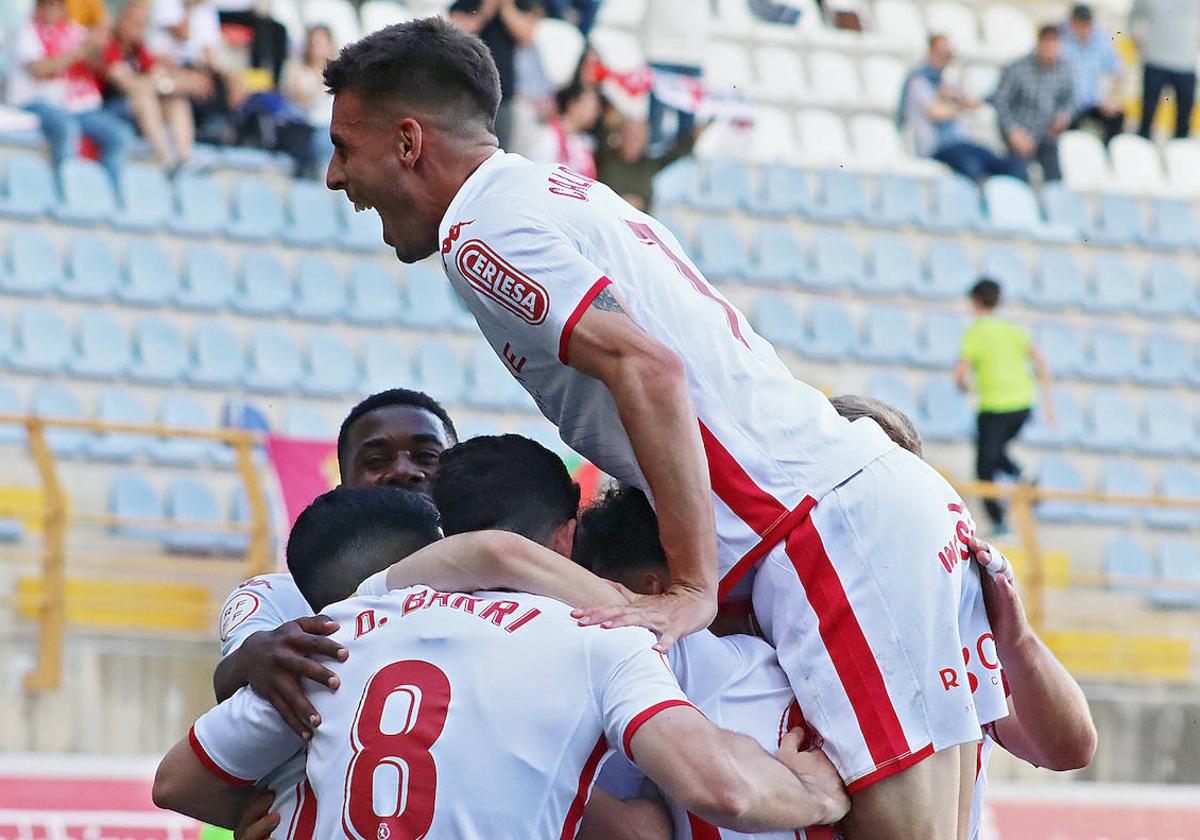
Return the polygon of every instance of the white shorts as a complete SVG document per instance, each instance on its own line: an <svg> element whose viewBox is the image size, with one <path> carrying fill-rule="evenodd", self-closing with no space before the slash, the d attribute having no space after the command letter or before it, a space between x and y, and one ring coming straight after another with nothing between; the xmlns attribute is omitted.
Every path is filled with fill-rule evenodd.
<svg viewBox="0 0 1200 840"><path fill-rule="evenodd" d="M768 641L773 644L806 718L823 738L825 748L852 793L908 768L935 752L981 739L981 725L1004 716L1008 712L1000 672L982 598L978 566L970 561L965 542L975 526L960 497L934 469L904 449L887 452L821 499L780 545L774 547L761 563L753 588L753 609Z"/></svg>

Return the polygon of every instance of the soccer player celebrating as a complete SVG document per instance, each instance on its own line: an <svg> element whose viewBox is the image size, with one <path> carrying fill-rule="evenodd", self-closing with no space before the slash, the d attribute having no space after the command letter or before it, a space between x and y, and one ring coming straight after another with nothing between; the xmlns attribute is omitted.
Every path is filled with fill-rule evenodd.
<svg viewBox="0 0 1200 840"><path fill-rule="evenodd" d="M404 263L439 254L448 277L493 348L568 444L609 474L644 490L655 506L672 579L668 590L620 606L586 609L581 620L613 626L639 624L657 631L661 650L710 623L720 600L753 598L754 612L855 801L845 829L852 840L948 840L964 832L980 727L1005 713L1000 681L973 696L965 684L941 679L977 639L957 615L969 585L978 593L978 571L964 559L969 531L954 493L935 471L896 445L869 419L851 423L838 416L822 393L797 380L739 312L701 276L669 231L603 186L560 166L540 166L498 150L493 128L500 93L495 66L482 43L438 18L388 26L345 48L324 74L335 99L327 186L382 217L383 237Z"/></svg>

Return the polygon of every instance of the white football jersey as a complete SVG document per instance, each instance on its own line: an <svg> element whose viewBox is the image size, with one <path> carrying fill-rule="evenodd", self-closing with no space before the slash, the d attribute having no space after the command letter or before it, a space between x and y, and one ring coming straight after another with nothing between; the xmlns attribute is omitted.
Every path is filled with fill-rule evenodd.
<svg viewBox="0 0 1200 840"><path fill-rule="evenodd" d="M737 564L779 523L778 504L795 511L807 497L818 498L895 445L871 419L850 422L839 416L823 394L793 377L770 344L755 333L745 317L705 280L666 226L636 210L607 187L560 166L534 164L517 155L497 151L468 178L448 208L440 228L442 262L452 285L475 317L487 341L570 446L612 476L649 491L607 387L567 366L571 331L598 295L609 287L635 322L683 359L712 478L720 550L721 594L726 597L753 563Z"/></svg>
<svg viewBox="0 0 1200 840"><path fill-rule="evenodd" d="M336 693L315 684L309 694L323 721L309 743L307 773L311 784L315 837L487 840L573 837L600 765L614 748L628 754L633 733L659 711L688 703L648 630L580 628L566 605L548 598L518 593L441 593L426 587L413 587L378 597L354 597L324 611L342 626L333 638L349 649L348 661L331 665L342 681ZM302 744L268 703L247 688L198 719L190 741L203 762L222 777L249 784L286 759Z"/></svg>

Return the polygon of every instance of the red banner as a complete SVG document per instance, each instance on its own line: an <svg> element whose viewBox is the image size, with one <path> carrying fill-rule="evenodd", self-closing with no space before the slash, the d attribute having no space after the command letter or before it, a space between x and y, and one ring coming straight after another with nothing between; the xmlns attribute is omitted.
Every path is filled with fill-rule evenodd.
<svg viewBox="0 0 1200 840"><path fill-rule="evenodd" d="M339 484L336 444L331 442L292 439L283 437L272 436L267 439L267 452L279 481L280 494L285 512L289 529L301 512L318 496Z"/></svg>

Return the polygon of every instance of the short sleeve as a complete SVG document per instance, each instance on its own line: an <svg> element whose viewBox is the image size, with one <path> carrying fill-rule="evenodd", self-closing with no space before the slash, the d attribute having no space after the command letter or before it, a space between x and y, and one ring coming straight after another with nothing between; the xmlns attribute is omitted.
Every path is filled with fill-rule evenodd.
<svg viewBox="0 0 1200 840"><path fill-rule="evenodd" d="M356 590L356 596L378 597L386 595L390 590L387 581L388 573L391 569L385 569L370 576L363 581Z"/></svg>
<svg viewBox="0 0 1200 840"><path fill-rule="evenodd" d="M245 787L251 785L285 763L305 747L305 741L294 733L270 704L250 688L241 688L234 695L202 715L193 725L189 733L189 743L200 761L216 775L229 784Z"/></svg>
<svg viewBox="0 0 1200 840"><path fill-rule="evenodd" d="M978 328L974 325L966 330L963 336L959 354L960 358L972 364L978 355L980 347L980 340Z"/></svg>
<svg viewBox="0 0 1200 840"><path fill-rule="evenodd" d="M255 587L253 579L244 583L229 594L222 607L219 626L220 630L221 656L227 656L237 650L246 639L255 632L275 629L286 621L268 595L266 590Z"/></svg>
<svg viewBox="0 0 1200 840"><path fill-rule="evenodd" d="M593 640L589 654L592 678L596 687L606 736L611 747L631 758L630 743L639 728L661 711L678 706L691 706L670 669L664 656L653 649L654 637L649 631L641 628L618 628L599 631Z"/></svg>
<svg viewBox="0 0 1200 840"><path fill-rule="evenodd" d="M480 312L502 332L522 340L522 346L538 348L567 364L570 334L590 304L609 282L607 278L572 242L562 228L539 209L481 205L464 209L464 219L454 220L443 248L450 248L452 242L461 243L444 255L448 271L460 277L459 293L469 295L468 306L475 312Z"/></svg>

